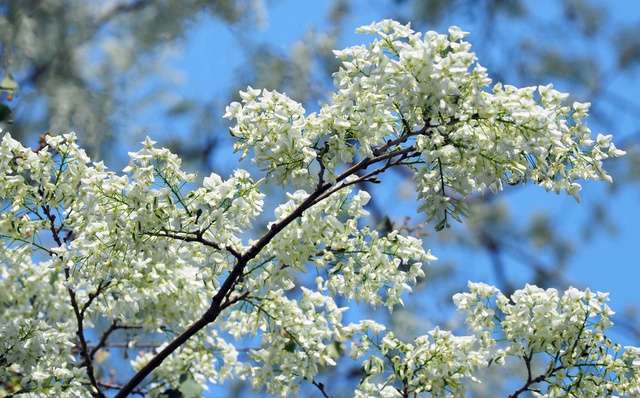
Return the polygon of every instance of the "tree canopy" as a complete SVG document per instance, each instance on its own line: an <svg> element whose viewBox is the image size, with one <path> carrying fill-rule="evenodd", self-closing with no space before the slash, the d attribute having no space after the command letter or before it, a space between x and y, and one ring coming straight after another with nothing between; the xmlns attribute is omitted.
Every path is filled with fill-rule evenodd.
<svg viewBox="0 0 640 398"><path fill-rule="evenodd" d="M0 145L0 179L2 255L0 346L0 379L7 395L58 396L107 396L195 397L212 384L235 378L248 380L254 390L278 396L297 394L305 382L327 397L334 394L320 371L351 359L361 368L354 396L462 396L491 371L498 374L507 365L524 371L504 386L513 397L529 392L543 396L640 396L640 348L620 345L606 337L613 313L606 303L609 294L571 288L561 290L528 284L505 295L497 288L480 281L468 283L468 291L455 294L452 302L463 315L468 330L455 334L440 326L409 340L396 337L393 327L365 317L358 307L399 309L436 259L411 228L373 228L367 225L371 195L363 187L383 181L393 169L409 172L417 192L418 208L438 231L449 226L451 218L462 222L475 195L496 193L511 185L530 184L580 199L581 180L612 181L602 162L624 155L609 135L593 134L585 122L590 104L573 101L550 85L520 88L492 82L465 40L467 33L454 25L447 34L414 32L409 26L387 19L357 29L375 37L370 43L334 52L342 64L334 76L335 92L315 113L279 91L248 88L226 108L236 151L252 159L259 171L235 170L226 180L214 172L200 180L182 168L180 157L147 137L121 173L109 171L103 162L92 162L72 133L42 136L39 147L28 149L6 132ZM281 186L287 198L270 208L262 188ZM111 352L137 350L126 371L124 364L105 360ZM262 214L274 211L268 223L259 225ZM124 346L118 344L116 332L124 332ZM146 343L151 335L160 345Z"/></svg>

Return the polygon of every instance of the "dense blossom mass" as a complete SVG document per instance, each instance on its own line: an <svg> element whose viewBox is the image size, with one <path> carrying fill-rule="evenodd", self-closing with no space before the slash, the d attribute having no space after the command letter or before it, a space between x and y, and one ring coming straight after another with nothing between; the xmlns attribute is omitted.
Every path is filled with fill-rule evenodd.
<svg viewBox="0 0 640 398"><path fill-rule="evenodd" d="M340 166L353 161L356 156L392 161L391 153L415 170L414 178L422 204L420 208L431 217L464 213L464 201L458 200L475 192L498 191L503 185L531 181L555 192L565 191L578 199L581 187L576 181L582 179L611 180L601 167L603 159L623 154L610 141L611 137L600 135L594 141L584 121L590 104L574 102L571 106L564 103L568 95L555 90L550 86L519 88L497 84L487 91L490 82L486 69L476 63L469 44L461 39L467 34L456 27L450 28L449 36L431 32L421 35L390 20L360 28L358 32L378 34L379 38L369 46L357 46L335 52L344 64L334 76L336 88L330 102L318 112L305 117L303 107L280 93L251 89L242 94L242 103L231 103L225 116L237 120L230 133L240 139L235 147L246 155L253 149L255 163L266 170L275 183L303 187L314 186L320 176L333 183L340 174ZM316 173L318 165L327 173Z"/></svg>
<svg viewBox="0 0 640 398"><path fill-rule="evenodd" d="M0 144L0 272L0 393L41 397L125 396L135 391L147 397L185 396L232 378L247 379L255 389L277 396L295 395L306 380L326 394L318 373L348 357L361 365L363 374L354 396L462 396L479 370L512 362L529 372L513 394L530 391L541 396L640 396L640 349L613 344L604 333L612 323L606 294L570 289L563 293L527 286L508 297L483 283L470 283L469 292L454 295L455 305L465 314L470 334L459 336L438 327L411 342L401 342L388 327L367 319L345 324L343 303L392 309L400 305L435 257L415 238L396 230L385 233L366 226L370 194L356 188L362 182L378 182L386 170L397 166L411 169L422 210L439 230L465 214L465 198L472 194L501 190L504 184L532 183L579 198L579 180L611 180L602 167L603 159L622 155L607 135L592 136L584 121L589 104L566 104L567 96L548 86L520 89L491 83L459 28L451 28L448 35L415 33L407 26L388 20L358 29L377 36L372 44L335 51L343 66L334 76L336 91L317 113L307 114L302 106L281 93L251 89L241 93L242 102L229 104L225 117L235 121L230 133L237 138L236 149L252 159L266 174L256 179L242 169L225 179L213 173L196 186L195 175L182 171L180 159L148 138L120 175L110 171L101 163L92 163L76 142L76 135L44 136L39 149L26 148L5 133ZM286 201L274 209L271 223L263 227L256 220L267 217L261 183L293 188ZM121 360L112 363L107 355L124 351L133 357L125 371ZM148 345L149 334L165 342L157 347ZM251 347L240 351L238 341Z"/></svg>

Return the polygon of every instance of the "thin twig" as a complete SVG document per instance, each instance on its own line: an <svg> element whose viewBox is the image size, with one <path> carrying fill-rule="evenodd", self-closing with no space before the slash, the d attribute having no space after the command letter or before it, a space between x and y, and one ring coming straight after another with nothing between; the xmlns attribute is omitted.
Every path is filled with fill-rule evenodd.
<svg viewBox="0 0 640 398"><path fill-rule="evenodd" d="M92 358L89 353L83 327L84 317L84 308L82 311L78 304L75 292L69 283L67 287L71 303L77 324L76 336L78 337L81 349L80 354L83 360L83 364L87 370L87 375L95 391L91 394L100 398L107 398L100 389L94 373ZM51 213L51 208L47 205L42 206L43 211L49 222L54 241L60 246L62 246L62 242L55 227L55 215ZM66 281L70 279L70 269L66 265L64 269ZM59 259L64 263L64 258Z"/></svg>
<svg viewBox="0 0 640 398"><path fill-rule="evenodd" d="M113 344L108 344L108 339L111 334L115 331L121 329L141 329L143 326L133 325L119 325L116 319L110 326L102 335L100 341L94 346L92 348L89 354L90 358L93 359L98 350L104 347L109 346L113 346Z"/></svg>
<svg viewBox="0 0 640 398"><path fill-rule="evenodd" d="M327 398L331 398L331 396L326 393L324 384L321 382L316 382L315 380L311 380L311 383L319 389L323 396L323 397Z"/></svg>

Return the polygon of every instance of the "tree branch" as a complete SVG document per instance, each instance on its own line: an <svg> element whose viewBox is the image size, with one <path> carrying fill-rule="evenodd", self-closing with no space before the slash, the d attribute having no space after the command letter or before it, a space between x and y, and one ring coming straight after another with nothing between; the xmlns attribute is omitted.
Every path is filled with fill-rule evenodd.
<svg viewBox="0 0 640 398"><path fill-rule="evenodd" d="M231 271L212 300L211 306L202 316L158 353L135 375L126 383L114 398L123 398L127 396L155 369L160 366L165 359L198 332L216 320L223 309L234 303L247 297L251 293L247 292L234 299L229 300L228 295L232 292L248 263L252 260L287 226L302 215L305 211L342 188L352 184L352 182L343 182L348 178L376 163L386 161L385 165L354 181L366 179L383 172L389 168L398 165L408 157L417 156L415 147L411 146L393 151L385 152L391 147L406 141L412 136L426 133L431 125L426 125L423 129L403 135L395 140L390 141L382 147L378 148L374 157L366 157L343 173L338 176L335 183L329 183L319 184L313 192L295 209L286 217L280 221L272 224L268 230L249 248L243 253L238 253L227 248L237 260ZM198 242L221 251L220 246L214 242L205 241L200 235L194 237L167 232L163 232L155 235L185 241ZM393 158L400 156L400 160L392 161Z"/></svg>
<svg viewBox="0 0 640 398"><path fill-rule="evenodd" d="M319 389L323 396L323 397L327 398L331 398L331 396L326 393L324 384L321 382L316 382L315 380L311 380L311 383Z"/></svg>
<svg viewBox="0 0 640 398"><path fill-rule="evenodd" d="M96 389L91 395L101 398L106 398L100 389L94 373L92 358L89 353L83 327L85 307L81 310L78 304L75 292L69 285L67 289L77 324L76 336L78 337L80 345L80 354L83 359L83 364L87 370L87 375L92 385ZM58 231L55 227L55 215L51 213L51 209L48 205L44 205L42 208L45 215L49 221L51 231L54 240L58 246L63 246ZM66 280L70 280L70 270L68 266L64 266L64 271ZM61 262L64 260L61 257Z"/></svg>
<svg viewBox="0 0 640 398"><path fill-rule="evenodd" d="M118 325L117 321L114 321L107 330L103 333L99 342L93 347L89 353L89 357L93 359L98 350L106 346L113 346L112 344L108 344L108 339L111 334L115 331L121 329L141 329L141 326L129 325Z"/></svg>

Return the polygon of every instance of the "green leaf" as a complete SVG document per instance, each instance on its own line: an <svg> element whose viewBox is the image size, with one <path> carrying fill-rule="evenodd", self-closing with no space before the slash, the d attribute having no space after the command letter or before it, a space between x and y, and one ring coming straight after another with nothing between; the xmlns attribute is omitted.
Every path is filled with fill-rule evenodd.
<svg viewBox="0 0 640 398"><path fill-rule="evenodd" d="M443 219L439 221L435 228L436 231L441 231L445 229L446 228L450 228L451 226L449 222L448 215L449 214L445 213L443 215Z"/></svg>
<svg viewBox="0 0 640 398"><path fill-rule="evenodd" d="M166 389L160 396L163 398L183 398L182 394L179 390L171 389Z"/></svg>
<svg viewBox="0 0 640 398"><path fill-rule="evenodd" d="M16 90L17 90L19 86L18 84L8 72L0 82L0 92L5 92L9 94L11 94Z"/></svg>
<svg viewBox="0 0 640 398"><path fill-rule="evenodd" d="M390 219L386 214L385 216L381 222L376 226L376 229L382 233L386 234L392 232L394 228L392 223Z"/></svg>
<svg viewBox="0 0 640 398"><path fill-rule="evenodd" d="M291 353L295 351L296 347L296 343L291 339L286 343L285 348L286 351Z"/></svg>
<svg viewBox="0 0 640 398"><path fill-rule="evenodd" d="M185 373L180 376L180 385L178 389L181 394L180 397L183 398L198 398L202 396L202 388L200 384L196 382L192 374L188 373Z"/></svg>
<svg viewBox="0 0 640 398"><path fill-rule="evenodd" d="M10 123L12 122L11 117L11 113L12 113L11 109L7 106L3 104L0 104L0 122L5 122Z"/></svg>

